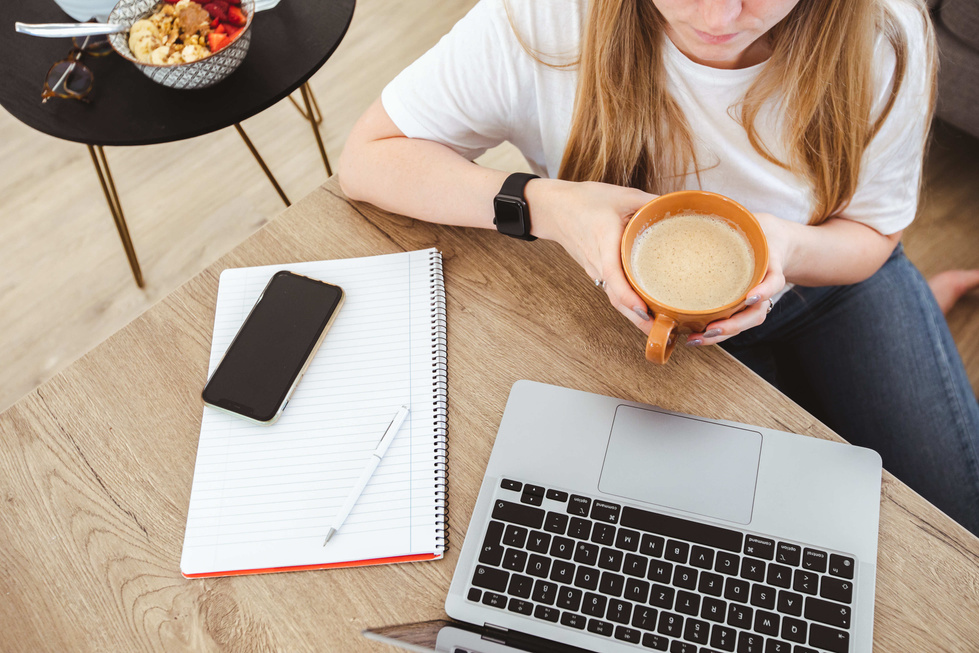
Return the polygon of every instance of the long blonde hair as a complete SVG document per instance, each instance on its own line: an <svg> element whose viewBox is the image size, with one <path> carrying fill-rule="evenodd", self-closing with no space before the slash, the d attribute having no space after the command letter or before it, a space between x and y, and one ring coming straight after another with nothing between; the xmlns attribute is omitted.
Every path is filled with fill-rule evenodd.
<svg viewBox="0 0 979 653"><path fill-rule="evenodd" d="M768 160L801 176L810 184L816 205L809 224L817 224L843 210L857 188L863 153L889 113L904 80L908 64L908 44L903 30L884 0L802 0L767 34L772 55L738 107L733 107L753 147ZM665 21L651 0L591 0L577 59L578 83L570 133L558 177L575 181L601 181L660 193L675 189L684 175L698 171L690 129L681 109L667 89L663 47ZM895 51L894 81L884 108L875 118L875 41L882 33ZM754 123L765 103L774 100L784 117L782 139L788 160L779 160L761 138ZM933 112L936 61L933 29L922 0L905 0L914 4L923 16L931 93L928 111ZM540 62L550 66L519 37L524 48Z"/></svg>

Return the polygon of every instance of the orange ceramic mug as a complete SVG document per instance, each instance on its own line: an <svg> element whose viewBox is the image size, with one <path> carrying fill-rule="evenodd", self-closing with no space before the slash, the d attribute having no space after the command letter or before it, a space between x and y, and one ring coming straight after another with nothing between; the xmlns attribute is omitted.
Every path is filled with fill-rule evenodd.
<svg viewBox="0 0 979 653"><path fill-rule="evenodd" d="M626 226L621 243L622 264L629 283L643 299L650 310L654 321L647 341L645 353L648 360L662 364L670 357L679 333L702 332L710 322L729 317L746 306L747 291L736 300L725 305L705 310L682 310L663 304L648 294L638 282L632 266L632 250L637 237L653 224L676 215L690 212L713 215L722 218L745 235L754 256L754 266L749 291L764 278L768 265L769 251L764 233L757 219L745 208L733 200L722 195L701 191L680 191L660 196L640 208Z"/></svg>

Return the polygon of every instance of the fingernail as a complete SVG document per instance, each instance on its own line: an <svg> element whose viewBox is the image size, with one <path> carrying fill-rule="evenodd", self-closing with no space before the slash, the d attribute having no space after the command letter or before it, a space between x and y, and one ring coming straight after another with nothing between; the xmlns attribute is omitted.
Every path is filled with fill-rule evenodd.
<svg viewBox="0 0 979 653"><path fill-rule="evenodd" d="M715 337L721 335L722 331L720 328L714 328L707 330L704 334L704 338L710 338Z"/></svg>
<svg viewBox="0 0 979 653"><path fill-rule="evenodd" d="M690 347L702 345L702 340L700 339L688 339L685 344Z"/></svg>
<svg viewBox="0 0 979 653"><path fill-rule="evenodd" d="M650 317L647 312L637 305L636 307L633 307L634 312L643 320L650 320Z"/></svg>
<svg viewBox="0 0 979 653"><path fill-rule="evenodd" d="M753 305L759 302L761 298L760 295L752 295L746 299L746 305L749 306Z"/></svg>

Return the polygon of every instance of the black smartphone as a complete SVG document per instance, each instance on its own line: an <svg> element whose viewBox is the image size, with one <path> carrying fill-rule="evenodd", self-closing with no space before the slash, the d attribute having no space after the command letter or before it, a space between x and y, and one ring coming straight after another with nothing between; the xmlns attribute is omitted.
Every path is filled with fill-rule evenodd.
<svg viewBox="0 0 979 653"><path fill-rule="evenodd" d="M344 300L343 290L338 286L286 271L281 271L274 274L237 333L222 359L204 387L202 397L206 404L261 424L271 424L278 419L334 320Z"/></svg>

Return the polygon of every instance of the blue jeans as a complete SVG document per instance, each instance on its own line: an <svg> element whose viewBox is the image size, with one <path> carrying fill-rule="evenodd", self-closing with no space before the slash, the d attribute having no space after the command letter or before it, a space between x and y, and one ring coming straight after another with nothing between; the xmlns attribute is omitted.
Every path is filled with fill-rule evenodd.
<svg viewBox="0 0 979 653"><path fill-rule="evenodd" d="M823 287L794 287L778 301L764 323L721 344L725 349L851 443L874 449L881 455L885 468L972 532L979 535L979 406L944 318L925 280L898 246L880 270L870 278L854 285Z"/></svg>

